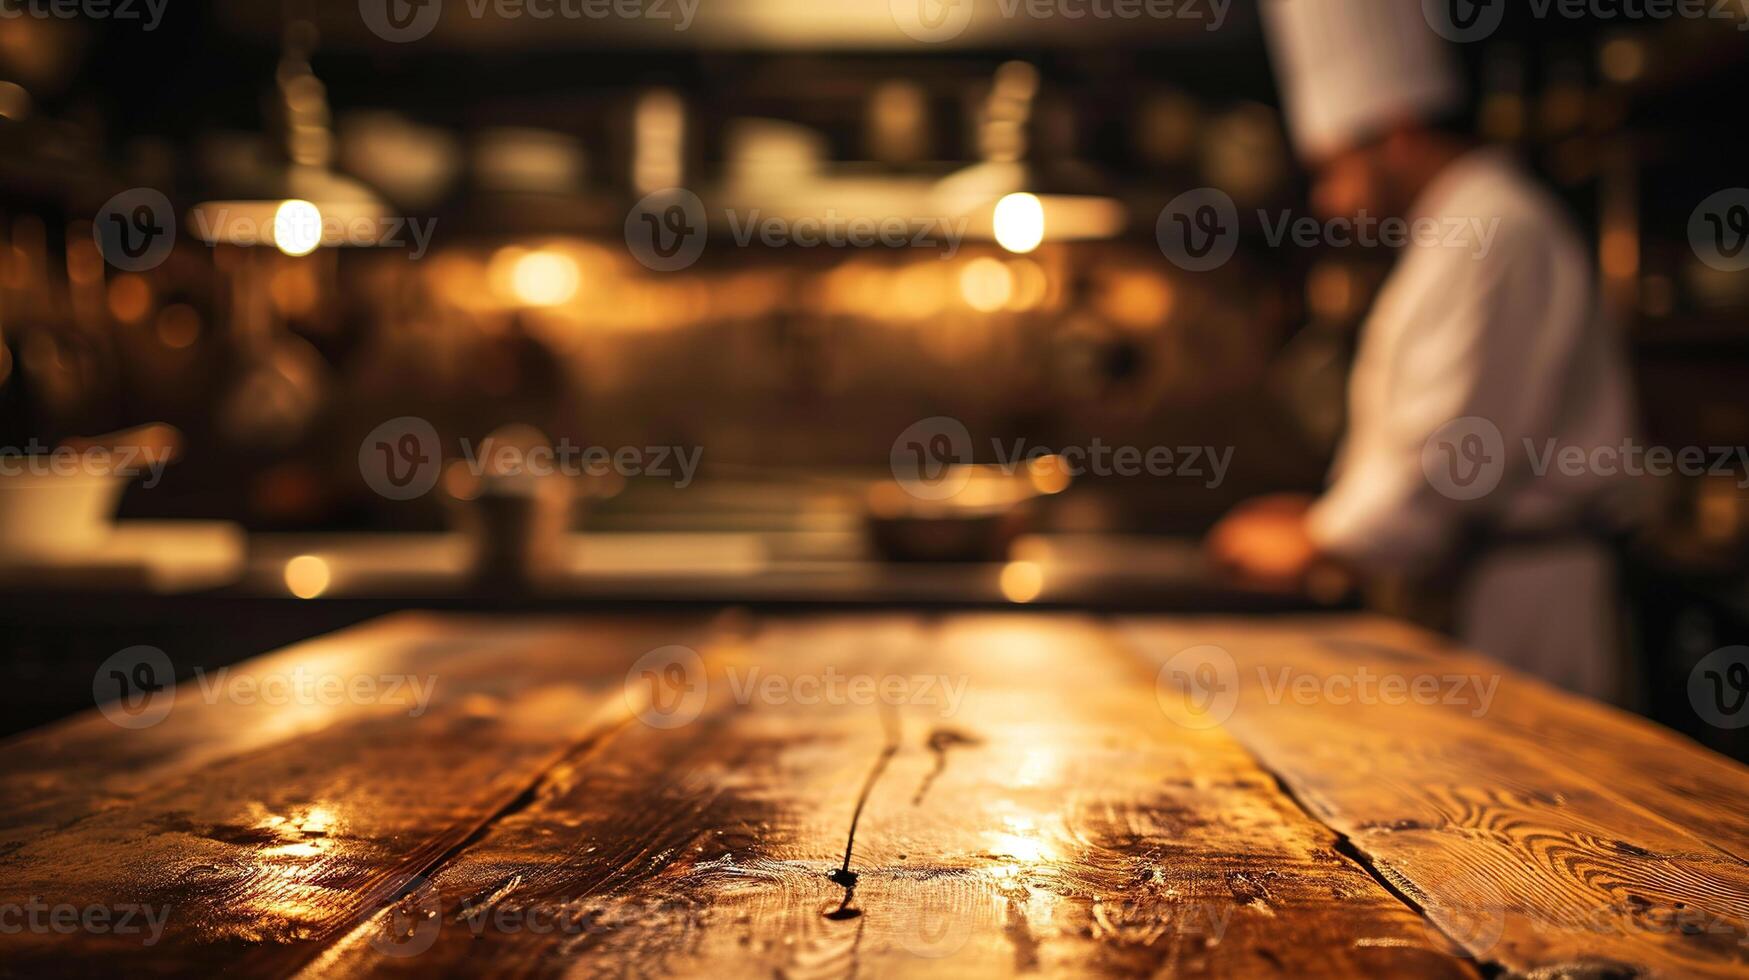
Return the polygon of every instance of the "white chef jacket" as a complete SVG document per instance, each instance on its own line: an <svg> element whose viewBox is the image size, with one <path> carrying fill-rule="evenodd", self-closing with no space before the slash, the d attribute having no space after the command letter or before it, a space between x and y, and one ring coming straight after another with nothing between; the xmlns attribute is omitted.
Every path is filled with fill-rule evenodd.
<svg viewBox="0 0 1749 980"><path fill-rule="evenodd" d="M1595 466L1577 474L1555 465L1532 467L1552 447L1619 448L1632 438L1634 406L1621 342L1602 315L1585 247L1562 206L1501 150L1472 151L1450 165L1425 189L1408 218L1417 237L1408 244L1363 327L1349 391L1349 426L1328 489L1309 514L1309 532L1320 547L1366 571L1428 573L1453 560L1477 527L1507 539L1577 530L1594 511L1620 511L1629 493L1621 476ZM1537 546L1494 548L1473 562L1456 598L1459 634L1472 646L1564 686L1603 698L1618 694L1620 652L1613 628L1618 609L1608 548L1576 534ZM1483 418L1499 430L1505 465L1497 488L1471 501L1443 492L1422 466L1429 438L1456 419Z"/></svg>

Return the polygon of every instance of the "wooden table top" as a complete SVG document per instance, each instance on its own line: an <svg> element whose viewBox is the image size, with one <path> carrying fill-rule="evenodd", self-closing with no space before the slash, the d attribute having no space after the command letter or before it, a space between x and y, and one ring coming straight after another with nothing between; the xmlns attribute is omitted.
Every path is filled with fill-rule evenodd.
<svg viewBox="0 0 1749 980"><path fill-rule="evenodd" d="M727 613L704 618L501 618L398 614L8 740L0 765L0 970L5 975L559 975L781 977L1145 974L1267 976L1744 976L1749 969L1749 771L1651 724L1553 690L1405 626L1370 617L1104 619L1044 614L830 616L762 619ZM113 683L153 681L123 656Z"/></svg>

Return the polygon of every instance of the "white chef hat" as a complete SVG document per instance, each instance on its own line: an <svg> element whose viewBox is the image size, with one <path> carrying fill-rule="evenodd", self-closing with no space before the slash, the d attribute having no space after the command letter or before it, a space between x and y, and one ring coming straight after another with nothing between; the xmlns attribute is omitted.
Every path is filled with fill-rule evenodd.
<svg viewBox="0 0 1749 980"><path fill-rule="evenodd" d="M1350 147L1401 120L1425 120L1460 106L1464 96L1463 82L1450 49L1426 21L1420 0L1264 0L1262 10L1294 144L1302 158L1316 160Z"/></svg>

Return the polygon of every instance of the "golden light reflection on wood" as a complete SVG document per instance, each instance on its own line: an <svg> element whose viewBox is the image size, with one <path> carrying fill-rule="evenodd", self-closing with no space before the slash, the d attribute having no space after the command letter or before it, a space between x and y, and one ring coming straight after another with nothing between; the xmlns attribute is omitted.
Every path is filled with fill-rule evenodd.
<svg viewBox="0 0 1749 980"><path fill-rule="evenodd" d="M1154 699L1155 646L1224 642L1248 668L1289 652L1309 670L1476 667L1423 636L1358 617L1286 622L1141 621L1120 632L1089 618L1032 614L769 617L735 613L708 619L394 617L237 666L247 675L436 676L428 712L382 697L296 713L191 691L160 726L124 733L96 713L15 740L0 763L1 902L145 903L173 913L147 957L122 935L0 932L0 956L16 972L171 973L332 977L453 975L974 976L1480 976L1401 894L1450 914L1478 868L1522 890L1519 911L1557 913L1585 887L1730 912L1743 894L1741 869L1716 855L1742 845L1742 823L1706 800L1742 795L1749 773L1656 732L1515 677L1493 716L1461 720L1445 710L1375 706L1333 714L1318 706L1245 713L1232 726L1276 761L1267 770L1226 730L1173 727ZM1701 936L1571 933L1641 974L1740 976L1740 954ZM666 699L626 669L641 653L675 645L697 652L705 694L696 717L670 728L645 723ZM1457 813L1522 816L1588 857L1575 880L1538 892L1561 862L1501 863L1493 857L1503 840L1542 841L1510 819L1479 835ZM1527 974L1577 962L1553 919L1481 957ZM1402 821L1447 798L1471 808L1411 828ZM1396 737L1356 752L1356 731L1388 726ZM1364 862L1388 853L1393 893Z"/></svg>

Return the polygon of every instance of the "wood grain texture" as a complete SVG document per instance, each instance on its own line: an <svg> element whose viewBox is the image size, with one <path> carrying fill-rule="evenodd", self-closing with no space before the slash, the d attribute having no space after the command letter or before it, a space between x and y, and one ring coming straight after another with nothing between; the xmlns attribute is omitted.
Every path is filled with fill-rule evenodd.
<svg viewBox="0 0 1749 980"><path fill-rule="evenodd" d="M396 892L513 802L565 753L625 720L624 669L642 651L665 642L699 641L696 623L551 623L403 615L243 664L221 680L177 685L175 707L159 725L138 731L120 729L95 712L7 742L0 782L0 907L38 905L164 916L162 934L23 928L0 936L0 972L15 975L202 973L224 965L267 976L288 973L373 909L373 896ZM403 677L399 695L380 682L371 700L298 696L289 704L211 693L245 678L291 677L299 670L307 677ZM423 711L410 692L413 678L430 687Z"/></svg>
<svg viewBox="0 0 1749 980"><path fill-rule="evenodd" d="M1742 976L1748 916L1749 773L1653 726L1557 693L1407 628L1371 619L1122 621L1116 629L1082 617L1036 615L544 620L398 616L239 665L225 681L294 674L434 678L431 703L417 712L409 698L250 704L185 681L166 720L134 732L94 713L6 742L0 772L0 974L474 975L974 976L999 975L1478 976L1456 949L1517 974ZM158 940L86 927L7 930L9 908L167 912ZM1457 700L1421 705L1354 699L1353 681L1362 673L1482 681ZM1215 647L1228 664L1159 685L1156 669L1185 649ZM1234 696L1230 718L1197 686L1209 681ZM1349 678L1346 703L1332 697L1331 677Z"/></svg>
<svg viewBox="0 0 1749 980"><path fill-rule="evenodd" d="M1151 664L1178 666L1216 659L1211 644L1227 656L1223 681L1237 693L1223 724L1317 816L1344 834L1381 875L1480 960L1525 975L1745 976L1749 962L1749 772L1658 727L1568 695L1400 624L1356 617L1280 621L1135 619L1121 623L1121 633ZM1370 678L1372 696L1360 696L1360 678ZM1384 677L1402 679L1387 692Z"/></svg>
<svg viewBox="0 0 1749 980"><path fill-rule="evenodd" d="M1474 976L1405 905L1335 849L1335 835L1305 816L1224 733L1175 731L1157 708L1147 674L1085 619L1002 616L927 622L898 617L767 622L748 645L727 647L709 663L711 701L696 722L668 730L633 724L555 767L529 806L503 818L426 882L347 937L307 970L308 977L503 973L522 976L695 975L787 977L1068 975L1271 976ZM899 692L898 705L831 700L827 680L868 676L867 690ZM854 819L855 834L845 876L846 842Z"/></svg>

